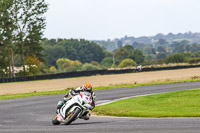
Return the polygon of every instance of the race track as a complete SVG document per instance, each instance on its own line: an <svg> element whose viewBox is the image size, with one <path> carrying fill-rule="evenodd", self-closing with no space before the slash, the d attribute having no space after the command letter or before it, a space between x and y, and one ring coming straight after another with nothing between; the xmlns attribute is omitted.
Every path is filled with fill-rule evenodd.
<svg viewBox="0 0 200 133"><path fill-rule="evenodd" d="M64 125L55 126L51 124L51 117L55 114L57 101L62 99L63 95L52 95L48 96L41 96L24 98L5 100L0 100L0 133L61 133L65 132L72 133L72 132L79 133L105 133L103 132L110 133L146 133L200 133L200 118L124 118L106 117L102 117L92 116L89 121L82 120L78 120L68 126ZM189 89L200 88L200 82L192 82L190 83L180 83L164 85L145 86L141 87L128 88L107 90L102 90L96 91L97 97L97 104L120 98L132 96L151 94L155 93L159 93Z"/></svg>

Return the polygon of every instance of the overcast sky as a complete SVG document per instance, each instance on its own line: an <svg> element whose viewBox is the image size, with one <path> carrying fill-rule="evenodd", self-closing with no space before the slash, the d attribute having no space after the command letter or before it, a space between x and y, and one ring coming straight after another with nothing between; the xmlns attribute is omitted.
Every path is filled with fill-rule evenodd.
<svg viewBox="0 0 200 133"><path fill-rule="evenodd" d="M46 15L47 21L46 19L47 25L46 29L44 33L44 37L51 38L83 38L91 40L111 39L124 37L125 35L138 37L141 36L149 36L154 35L158 33L162 33L167 34L170 32L175 33L184 33L189 31L196 32L200 32L200 0L46 0L49 5L49 9Z"/></svg>

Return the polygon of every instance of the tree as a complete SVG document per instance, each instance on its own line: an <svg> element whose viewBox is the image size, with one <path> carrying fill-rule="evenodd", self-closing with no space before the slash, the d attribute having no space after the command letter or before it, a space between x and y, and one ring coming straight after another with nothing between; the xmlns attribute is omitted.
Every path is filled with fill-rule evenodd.
<svg viewBox="0 0 200 133"><path fill-rule="evenodd" d="M167 56L166 53L158 53L156 56L157 61L158 60L162 59L166 59Z"/></svg>
<svg viewBox="0 0 200 133"><path fill-rule="evenodd" d="M170 45L170 47L174 50L177 46L181 45L181 43L177 41L173 41Z"/></svg>
<svg viewBox="0 0 200 133"><path fill-rule="evenodd" d="M159 39L156 44L159 45L165 45L169 43L164 39Z"/></svg>
<svg viewBox="0 0 200 133"><path fill-rule="evenodd" d="M71 39L69 40L65 40L60 43L65 47L65 57L66 57L72 60L78 60L84 63L94 61L101 62L101 61L105 56L104 51L103 53L103 48L102 48L96 44L97 43L92 42L82 39L81 40L75 39Z"/></svg>
<svg viewBox="0 0 200 133"><path fill-rule="evenodd" d="M186 45L190 43L190 41L183 39L185 40L180 41L180 44L185 44Z"/></svg>
<svg viewBox="0 0 200 133"><path fill-rule="evenodd" d="M109 68L112 66L113 62L113 58L111 57L107 57L105 58L101 61L101 65L106 67Z"/></svg>
<svg viewBox="0 0 200 133"><path fill-rule="evenodd" d="M125 45L124 47L128 52L129 50L129 52L134 50L134 47L131 45Z"/></svg>
<svg viewBox="0 0 200 133"><path fill-rule="evenodd" d="M158 52L161 53L166 53L166 51L162 46L158 46L157 49Z"/></svg>
<svg viewBox="0 0 200 133"><path fill-rule="evenodd" d="M200 62L200 58L191 58L186 61L190 64L196 64Z"/></svg>
<svg viewBox="0 0 200 133"><path fill-rule="evenodd" d="M134 49L134 47L130 45L127 45L123 47L128 51L128 58L130 58L134 60L134 62L135 60L137 64L140 64L144 62L144 58L145 58L143 55L142 51L138 49Z"/></svg>
<svg viewBox="0 0 200 133"><path fill-rule="evenodd" d="M130 45L126 45L126 46L120 48L115 51L114 56L115 58L121 61L124 59L129 58L134 60L139 64L143 63L144 61L144 56L141 50L137 49L134 49L134 47Z"/></svg>
<svg viewBox="0 0 200 133"><path fill-rule="evenodd" d="M150 61L155 60L155 55L151 54L145 56L145 60Z"/></svg>
<svg viewBox="0 0 200 133"><path fill-rule="evenodd" d="M135 48L141 49L145 47L146 46L148 46L143 43L134 42L133 44L132 42L132 46Z"/></svg>
<svg viewBox="0 0 200 133"><path fill-rule="evenodd" d="M39 73L40 68L42 64L36 55L32 55L34 56L28 56L26 59L27 71L28 75L35 75Z"/></svg>
<svg viewBox="0 0 200 133"><path fill-rule="evenodd" d="M44 49L43 54L47 56L47 60L49 65L54 65L55 67L56 61L57 59L62 58L67 58L71 60L78 60L83 63L94 61L100 63L105 56L108 57L113 57L113 55L112 53L105 50L105 48L98 46L96 43L92 42L82 39L81 40L75 39L59 39L59 41L54 40L54 42L51 38L51 40L43 40L41 43ZM50 44L51 43L53 44Z"/></svg>
<svg viewBox="0 0 200 133"><path fill-rule="evenodd" d="M119 65L119 67L122 67L120 68L125 67L129 67L136 66L136 62L134 60L130 59L124 59L124 61L123 59Z"/></svg>
<svg viewBox="0 0 200 133"><path fill-rule="evenodd" d="M175 53L181 53L190 52L188 51L193 52L200 51L200 45L198 44L190 44L192 45L180 44L182 45L178 45L173 51Z"/></svg>
<svg viewBox="0 0 200 133"><path fill-rule="evenodd" d="M14 46L12 45L13 41L13 32L16 27L15 26L13 23L13 19L10 14L12 13L12 9L13 1L11 0L2 0L4 1L0 1L0 69L1 75L7 75L7 77L10 76L14 76L14 69L13 64L14 66L13 55L13 48ZM12 66L12 71L11 68L11 64Z"/></svg>
<svg viewBox="0 0 200 133"><path fill-rule="evenodd" d="M182 45L178 45L173 51L175 53L183 53L187 51L191 51L189 49L190 46L189 45L181 44Z"/></svg>
<svg viewBox="0 0 200 133"><path fill-rule="evenodd" d="M155 54L156 54L156 52L155 48L147 47L146 46L143 50L144 55Z"/></svg>
<svg viewBox="0 0 200 133"><path fill-rule="evenodd" d="M192 54L194 54L194 57L200 57L200 51L198 51Z"/></svg>
<svg viewBox="0 0 200 133"><path fill-rule="evenodd" d="M127 49L123 47L121 47L114 52L114 57L120 60L122 60L128 58L129 54Z"/></svg>
<svg viewBox="0 0 200 133"><path fill-rule="evenodd" d="M101 48L103 48L103 52L106 58L107 57L113 57L113 53L108 51L103 47Z"/></svg>
<svg viewBox="0 0 200 133"><path fill-rule="evenodd" d="M131 58L135 61L136 61L137 64L142 64L144 61L145 56L143 54L141 50L135 49L134 52L134 56Z"/></svg>
<svg viewBox="0 0 200 133"><path fill-rule="evenodd" d="M44 47L43 53L46 57L48 64L52 66L56 66L56 61L57 59L65 57L65 50L63 45L59 45L59 44L57 45L43 45L43 49Z"/></svg>
<svg viewBox="0 0 200 133"><path fill-rule="evenodd" d="M46 26L44 14L47 10L47 5L45 2L45 0L13 0L13 10L11 14L11 15L14 20L14 25L16 26L16 30L14 31L16 35L15 38L16 43L18 47L17 46L18 49L17 50L21 56L21 59L23 67L24 73L25 71L25 60L26 56L30 56L35 55L40 58L41 58L40 52L42 51L42 48L39 43L41 41L43 33L43 29L45 29L45 25Z"/></svg>
<svg viewBox="0 0 200 133"><path fill-rule="evenodd" d="M77 48L78 52L77 54L79 55L80 61L87 62L95 61L100 62L101 62L101 61L105 56L103 52L103 49L96 44L92 42L87 41L82 39L81 41L80 39L80 50L78 49Z"/></svg>

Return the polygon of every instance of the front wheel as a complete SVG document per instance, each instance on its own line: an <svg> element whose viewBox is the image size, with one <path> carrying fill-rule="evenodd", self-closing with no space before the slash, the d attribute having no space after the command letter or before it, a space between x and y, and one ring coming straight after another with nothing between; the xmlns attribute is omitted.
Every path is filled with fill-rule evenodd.
<svg viewBox="0 0 200 133"><path fill-rule="evenodd" d="M52 124L55 125L59 125L60 123L57 119L57 114L53 117L52 122Z"/></svg>
<svg viewBox="0 0 200 133"><path fill-rule="evenodd" d="M76 108L74 111L69 114L65 120L64 124L67 125L71 124L71 122L72 122L76 119L78 115L81 111L81 109L80 108Z"/></svg>

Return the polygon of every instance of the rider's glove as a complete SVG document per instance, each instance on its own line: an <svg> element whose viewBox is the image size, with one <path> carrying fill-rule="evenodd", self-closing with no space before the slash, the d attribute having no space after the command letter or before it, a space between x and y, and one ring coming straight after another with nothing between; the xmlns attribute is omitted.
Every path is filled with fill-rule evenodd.
<svg viewBox="0 0 200 133"><path fill-rule="evenodd" d="M91 107L89 109L92 111L95 107L95 102L93 100Z"/></svg>
<svg viewBox="0 0 200 133"><path fill-rule="evenodd" d="M71 88L70 93L72 96L76 95L75 91L72 89Z"/></svg>

